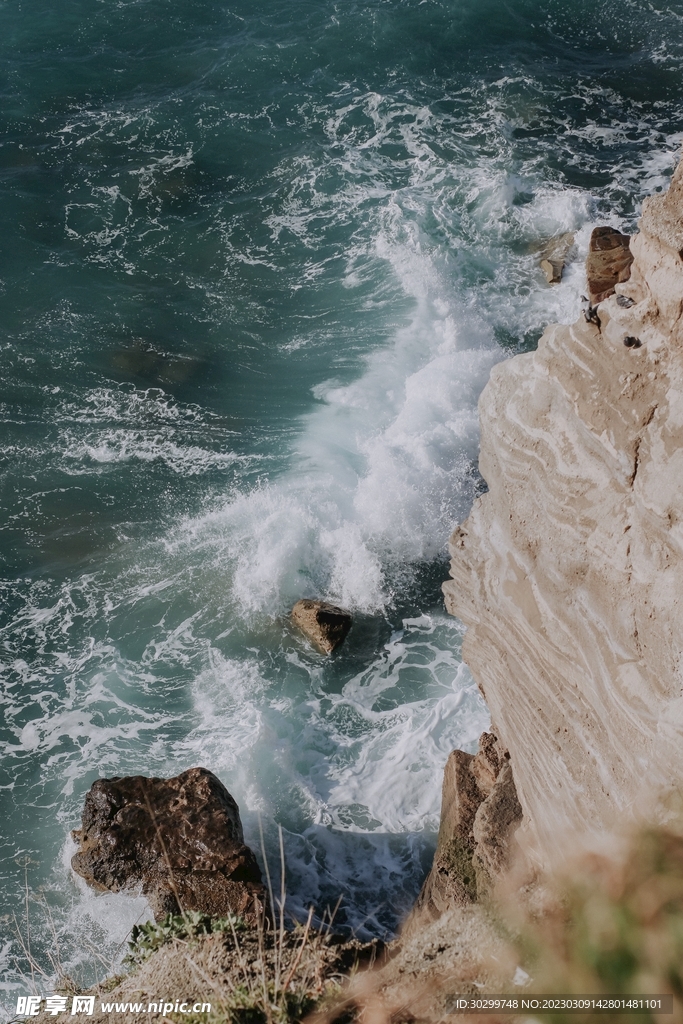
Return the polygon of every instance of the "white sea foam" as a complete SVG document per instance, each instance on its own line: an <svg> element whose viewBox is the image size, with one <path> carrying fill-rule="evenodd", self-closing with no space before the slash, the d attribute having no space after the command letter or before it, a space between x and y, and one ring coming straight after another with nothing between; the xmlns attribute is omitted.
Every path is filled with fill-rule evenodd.
<svg viewBox="0 0 683 1024"><path fill-rule="evenodd" d="M97 951L98 973L102 978L115 971L127 949L127 941L133 926L154 919L147 899L139 892L132 891L116 893L95 891L71 869L71 858L78 848L71 836L67 836L62 847L60 861L55 870L60 876L61 886L71 893L72 902L69 914L62 918L57 938L64 971L78 973L86 956L92 956L93 949Z"/></svg>
<svg viewBox="0 0 683 1024"><path fill-rule="evenodd" d="M245 457L226 448L232 433L221 420L195 404L180 404L160 388L138 389L130 385L91 388L78 402L67 396L58 405L53 417L60 431L52 450L69 476L90 475L96 468L132 461L161 464L180 476L196 476L215 470L225 470L232 466L255 462L255 456ZM192 441L214 441L213 447Z"/></svg>
<svg viewBox="0 0 683 1024"><path fill-rule="evenodd" d="M210 412L195 404L180 404L158 387L141 389L128 384L121 384L116 386L90 388L76 400L72 397L64 399L57 407L55 415L56 422L95 424L121 424L142 426L157 425L182 425L190 428L194 425L204 425L212 419Z"/></svg>
<svg viewBox="0 0 683 1024"><path fill-rule="evenodd" d="M352 881L353 900L347 898L346 921L363 932L366 917L379 913L384 923L407 908L412 882L421 872L419 852L430 844L429 834L438 827L440 788L435 785L450 750L456 745L471 749L488 722L488 712L460 656L461 627L442 613L406 620L369 665L345 684L340 694L325 694L321 667L291 656L292 671L309 676L308 697L269 696L270 686L255 657L227 659L212 651L193 685L194 707L201 720L176 751L176 759L193 764L198 759L222 778L242 805L247 841L260 848L258 817L272 834L272 821L283 821L292 907L302 909L347 892ZM401 885L394 884L404 871L406 858L413 864ZM405 836L411 833L422 838L406 847Z"/></svg>
<svg viewBox="0 0 683 1024"><path fill-rule="evenodd" d="M358 714L363 725L359 736L350 738L333 725L331 740L345 754L330 772L331 784L327 798L333 824L356 831L368 831L367 825L354 822L350 808L359 809L362 816L380 822L383 830L399 833L438 828L440 793L433 783L454 746L471 748L488 723L488 715L465 665L457 663L457 653L439 645L420 644L420 633L444 632L445 624L429 620L417 626L406 619L404 633L385 646L385 662L368 669L346 685L340 699L334 702L328 719L333 723L343 708ZM401 672L420 662L420 654L425 655L423 663L436 678L440 667L450 682L440 684L441 695L403 703L391 710L378 711L372 706L377 699L377 682L387 688L400 684Z"/></svg>
<svg viewBox="0 0 683 1024"><path fill-rule="evenodd" d="M72 475L90 474L94 464L103 466L135 460L145 463L160 462L175 473L185 476L193 476L217 469L224 469L245 460L233 452L211 451L197 445L188 444L174 433L164 430L159 432L118 429L101 429L96 432L75 435L66 430L63 437L63 456L66 461L65 470Z"/></svg>
<svg viewBox="0 0 683 1024"><path fill-rule="evenodd" d="M359 611L379 611L391 598L387 582L388 562L415 561L443 554L449 530L471 501L478 439L476 402L493 363L504 355L479 324L447 296L439 270L414 233L409 243L392 241L388 231L377 238L377 250L397 274L404 292L416 303L410 323L386 346L367 357L362 374L352 384L319 386L315 391L320 404L304 419L288 471L276 481L231 499L225 507L187 525L168 545L214 546L232 566L231 590L235 607L245 612L280 612L299 596L319 593ZM388 223L394 237L406 228Z"/></svg>

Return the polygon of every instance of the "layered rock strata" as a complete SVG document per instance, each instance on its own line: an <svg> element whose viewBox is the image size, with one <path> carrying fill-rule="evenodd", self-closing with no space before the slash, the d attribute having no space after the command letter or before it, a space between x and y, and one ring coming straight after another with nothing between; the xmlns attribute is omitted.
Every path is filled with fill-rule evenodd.
<svg viewBox="0 0 683 1024"><path fill-rule="evenodd" d="M634 260L628 281L598 307L599 325L580 318L573 326L549 326L535 351L496 365L480 400L481 436L480 469L490 488L451 538L451 580L444 585L447 607L468 626L463 652L490 707L494 731L509 753L524 821L519 833L536 862L547 863L567 850L566 836L599 832L640 814L666 814L662 792L683 786L683 166L679 164L668 194L645 200L639 233L629 241Z"/></svg>
<svg viewBox="0 0 683 1024"><path fill-rule="evenodd" d="M493 734L483 733L479 741L479 751L474 755L455 749L448 758L444 773L440 827L437 846L433 864L416 904L415 913L421 916L425 914L434 919L455 906L462 906L488 895L495 881L508 866L514 833L521 820L521 810L507 753L501 748Z"/></svg>
<svg viewBox="0 0 683 1024"><path fill-rule="evenodd" d="M146 894L157 921L168 913L199 911L222 918L231 912L255 919L266 900L259 867L251 849L245 845L237 803L216 776L199 766L168 780L138 776L97 780L86 795L82 817L82 828L71 833L80 846L72 860L72 868L96 889L115 891L138 887Z"/></svg>

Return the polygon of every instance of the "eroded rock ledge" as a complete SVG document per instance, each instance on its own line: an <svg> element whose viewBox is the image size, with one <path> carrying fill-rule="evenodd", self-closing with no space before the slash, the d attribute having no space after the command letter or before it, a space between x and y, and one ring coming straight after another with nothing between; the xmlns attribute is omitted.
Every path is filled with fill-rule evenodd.
<svg viewBox="0 0 683 1024"><path fill-rule="evenodd" d="M481 436L480 469L490 488L451 539L452 580L444 585L447 607L468 626L463 653L485 695L499 741L509 752L524 820L518 834L536 863L547 864L564 851L563 836L601 831L640 814L652 815L654 799L683 781L683 166L679 164L668 194L646 200L639 232L631 241L632 275L598 306L598 322L548 327L535 351L496 365L480 400Z"/></svg>

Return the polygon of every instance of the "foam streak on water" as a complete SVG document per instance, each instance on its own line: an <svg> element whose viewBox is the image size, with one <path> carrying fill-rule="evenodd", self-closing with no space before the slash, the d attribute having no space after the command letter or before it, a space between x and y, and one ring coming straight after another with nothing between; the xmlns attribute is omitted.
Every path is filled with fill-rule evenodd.
<svg viewBox="0 0 683 1024"><path fill-rule="evenodd" d="M114 6L75 1L59 15L42 0L0 7L0 325L0 652L3 701L0 728L0 902L11 914L22 907L24 879L39 898L30 908L35 956L47 966L53 919L65 967L84 982L120 958L128 929L149 911L140 894L96 895L70 873L69 860L84 794L97 777L135 773L168 775L200 763L216 772L240 803L248 841L278 863L278 825L284 829L290 910L302 916L343 899L338 921L364 935L392 933L419 890L435 843L443 764L454 745L472 750L488 714L461 657L462 627L444 614L439 586L447 571L446 538L484 487L477 470L477 400L496 361L534 346L545 323L575 319L584 285L582 262L595 222L633 230L643 196L666 187L681 138L683 23L675 7L627 2L395 0L181 4L147 0ZM301 596L324 596L354 611L354 627L344 647L330 660L315 653L288 625L287 610ZM537 264L544 239L574 230L576 254L559 287L548 287ZM2 992L24 992L27 966L10 920L2 920Z"/></svg>

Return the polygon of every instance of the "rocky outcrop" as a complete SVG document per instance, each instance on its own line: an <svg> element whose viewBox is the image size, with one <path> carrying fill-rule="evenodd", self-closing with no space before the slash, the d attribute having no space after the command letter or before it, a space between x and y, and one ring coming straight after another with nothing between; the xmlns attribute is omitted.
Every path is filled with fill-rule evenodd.
<svg viewBox="0 0 683 1024"><path fill-rule="evenodd" d="M348 612L324 601L316 600L302 599L295 604L291 613L291 618L294 624L325 654L330 654L344 641L352 625L352 617Z"/></svg>
<svg viewBox="0 0 683 1024"><path fill-rule="evenodd" d="M168 780L138 776L97 780L86 795L81 829L71 833L80 846L72 860L72 868L96 889L115 891L141 886L158 920L168 913L197 910L221 918L230 912L254 918L266 902L256 857L244 842L238 806L217 777L199 766Z"/></svg>
<svg viewBox="0 0 683 1024"><path fill-rule="evenodd" d="M571 231L552 238L546 243L540 253L540 266L549 284L560 283L564 268L569 261L575 251L574 235Z"/></svg>
<svg viewBox="0 0 683 1024"><path fill-rule="evenodd" d="M548 863L572 847L563 837L599 832L640 814L667 817L665 792L683 783L683 167L679 165L668 194L645 200L639 233L629 241L634 260L628 282L616 283L616 293L599 305L599 325L581 318L572 326L549 326L535 351L496 365L480 400L481 436L480 468L489 488L451 538L452 580L444 585L447 607L468 626L463 652L489 705L495 734L509 752L524 822L517 834L537 863Z"/></svg>
<svg viewBox="0 0 683 1024"><path fill-rule="evenodd" d="M594 306L603 301L615 292L616 285L629 279L633 255L630 249L630 237L608 226L594 228L591 236L586 264L587 285L591 305Z"/></svg>
<svg viewBox="0 0 683 1024"><path fill-rule="evenodd" d="M521 818L521 809L518 802L511 768L506 755L491 733L483 733L479 741L479 750L475 756L456 749L449 756L444 773L440 827L434 862L416 904L415 913L421 917L425 914L434 919L455 906L462 906L488 895L495 881L509 865L512 840Z"/></svg>
<svg viewBox="0 0 683 1024"><path fill-rule="evenodd" d="M480 898L489 894L498 878L503 875L511 863L514 835L522 820L522 811L518 799L511 764L506 760L502 765L494 784L478 810L473 827L473 835L475 846L473 861L477 880L477 893Z"/></svg>

